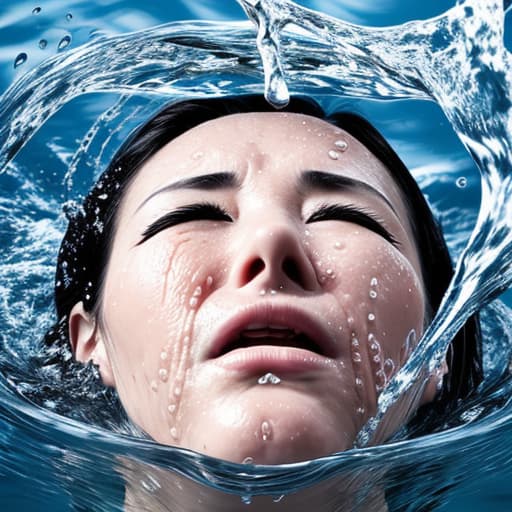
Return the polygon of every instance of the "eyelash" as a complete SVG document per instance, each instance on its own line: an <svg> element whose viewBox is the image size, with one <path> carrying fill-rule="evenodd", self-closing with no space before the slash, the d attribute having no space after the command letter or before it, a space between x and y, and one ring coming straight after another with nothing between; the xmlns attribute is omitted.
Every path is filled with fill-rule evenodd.
<svg viewBox="0 0 512 512"><path fill-rule="evenodd" d="M142 240L136 245L140 245L161 231L167 228L183 223L197 220L226 221L232 222L233 220L223 208L215 204L206 202L183 206L167 213L148 226L142 234Z"/></svg>
<svg viewBox="0 0 512 512"><path fill-rule="evenodd" d="M187 205L167 213L148 226L142 234L142 240L136 245L140 245L161 231L170 227L183 223L198 220L223 221L233 222L232 218L225 209L214 203L205 202L195 204ZM396 239L382 224L382 220L374 214L355 207L351 205L331 205L323 204L307 219L306 224L320 221L333 220L352 222L370 230L381 236L393 245L397 246L401 244Z"/></svg>
<svg viewBox="0 0 512 512"><path fill-rule="evenodd" d="M383 221L372 212L369 212L351 205L329 205L325 204L321 206L307 219L306 224L314 222L329 220L334 220L352 222L357 224L376 233L395 246L399 246L400 242L383 226Z"/></svg>

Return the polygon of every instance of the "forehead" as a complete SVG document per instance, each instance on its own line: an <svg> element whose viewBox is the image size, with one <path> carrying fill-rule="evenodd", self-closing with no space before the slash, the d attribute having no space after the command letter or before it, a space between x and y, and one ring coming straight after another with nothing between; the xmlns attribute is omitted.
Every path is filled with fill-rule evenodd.
<svg viewBox="0 0 512 512"><path fill-rule="evenodd" d="M186 132L168 143L150 158L140 169L125 199L129 203L139 201L161 187L181 178L216 172L237 172L242 183L257 174L259 183L267 187L287 181L291 183L302 170L320 170L339 174L367 183L385 196L404 220L408 217L400 192L385 165L378 159L361 143L344 130L314 117L292 113L267 112L228 115L202 124ZM347 143L347 149L339 149L343 142Z"/></svg>

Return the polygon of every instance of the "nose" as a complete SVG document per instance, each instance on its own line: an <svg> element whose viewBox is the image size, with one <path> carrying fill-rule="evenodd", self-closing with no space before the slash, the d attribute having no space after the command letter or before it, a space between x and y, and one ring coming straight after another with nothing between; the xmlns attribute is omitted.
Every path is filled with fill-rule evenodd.
<svg viewBox="0 0 512 512"><path fill-rule="evenodd" d="M316 290L319 284L312 262L307 254L298 229L291 223L283 222L279 223L260 219L259 225L255 226L251 229L245 229L231 272L231 278L237 288L252 287L259 290L271 289L296 292Z"/></svg>

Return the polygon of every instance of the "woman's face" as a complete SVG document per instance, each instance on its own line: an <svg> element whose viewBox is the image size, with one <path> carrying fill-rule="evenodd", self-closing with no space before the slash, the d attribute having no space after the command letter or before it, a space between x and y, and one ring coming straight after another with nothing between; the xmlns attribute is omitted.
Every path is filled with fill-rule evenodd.
<svg viewBox="0 0 512 512"><path fill-rule="evenodd" d="M105 348L108 361L100 367L105 380L113 382L130 417L160 443L180 446L232 461L270 464L305 460L350 448L358 431L375 411L378 395L394 372L403 364L424 325L425 297L418 258L405 208L397 188L384 165L348 133L312 117L284 113L256 113L227 116L196 127L166 145L141 168L122 202L105 279L94 343Z"/></svg>

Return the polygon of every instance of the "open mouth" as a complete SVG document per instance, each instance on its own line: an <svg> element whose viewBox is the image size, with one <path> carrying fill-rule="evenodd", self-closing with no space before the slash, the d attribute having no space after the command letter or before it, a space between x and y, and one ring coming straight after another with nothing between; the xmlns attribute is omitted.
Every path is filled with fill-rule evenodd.
<svg viewBox="0 0 512 512"><path fill-rule="evenodd" d="M245 328L234 338L225 345L217 356L222 356L234 350L258 346L267 346L286 347L304 349L323 356L325 355L320 345L303 332L299 330L283 326L256 326Z"/></svg>

